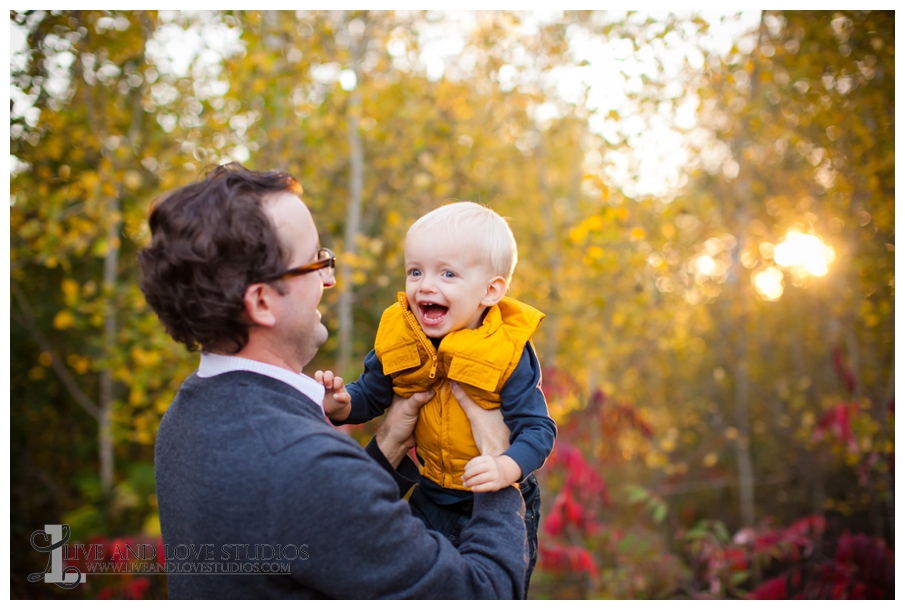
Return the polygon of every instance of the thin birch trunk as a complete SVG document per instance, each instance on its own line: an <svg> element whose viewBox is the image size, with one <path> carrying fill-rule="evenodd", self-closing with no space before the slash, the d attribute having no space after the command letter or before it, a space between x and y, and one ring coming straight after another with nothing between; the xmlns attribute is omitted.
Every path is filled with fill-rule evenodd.
<svg viewBox="0 0 905 610"><path fill-rule="evenodd" d="M350 150L350 194L347 212L344 236L344 254L347 260L354 261L357 249L356 238L360 231L362 210L362 199L364 175L364 158L359 123L362 102L359 82L360 76L358 64L362 52L364 35L352 41L351 67L356 77L356 84L351 94L347 111L348 139ZM352 360L354 331L353 308L355 298L353 282L354 264L349 264L338 265L338 279L339 301L338 306L339 328L338 334L339 346L338 371L343 375L348 369Z"/></svg>
<svg viewBox="0 0 905 610"><path fill-rule="evenodd" d="M103 351L109 360L112 360L112 355L116 345L116 312L114 296L116 289L116 273L118 264L120 245L119 241L120 213L119 199L115 198L110 201L108 209L108 228L106 237L107 251L104 262L103 286L105 294L109 300L104 317ZM98 439L99 443L100 475L102 492L107 496L111 492L114 478L114 445L112 431L112 418L114 394L112 371L108 367L100 372L100 410Z"/></svg>

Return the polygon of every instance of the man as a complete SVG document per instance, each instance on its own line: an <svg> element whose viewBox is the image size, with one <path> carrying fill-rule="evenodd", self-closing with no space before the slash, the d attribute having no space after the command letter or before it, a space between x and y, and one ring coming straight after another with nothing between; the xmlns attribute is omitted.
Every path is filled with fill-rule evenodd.
<svg viewBox="0 0 905 610"><path fill-rule="evenodd" d="M365 450L326 422L323 411L323 386L301 373L328 336L317 309L324 289L333 285L333 254L319 245L318 233L295 180L282 172L254 172L234 164L215 168L203 180L173 192L156 205L150 217L151 244L139 254L142 292L174 339L202 352L199 370L186 380L159 426L155 462L159 511L172 598L521 598L526 564L524 503L515 487L476 495L473 520L462 534L458 550L440 535L426 530L401 498L419 475L408 456L418 407L431 397L429 391L395 402L381 428ZM465 404L479 445L488 456L504 451L506 434L482 409Z"/></svg>

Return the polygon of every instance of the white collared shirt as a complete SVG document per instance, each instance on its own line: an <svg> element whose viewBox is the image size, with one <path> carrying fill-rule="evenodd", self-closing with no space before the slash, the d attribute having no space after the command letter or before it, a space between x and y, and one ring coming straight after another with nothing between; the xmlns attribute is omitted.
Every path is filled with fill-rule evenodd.
<svg viewBox="0 0 905 610"><path fill-rule="evenodd" d="M287 369L262 362L241 357L202 352L197 375L201 378L208 378L234 371L245 371L255 373L281 381L291 386L316 403L323 410L323 401L325 393L325 387L303 373L295 373Z"/></svg>

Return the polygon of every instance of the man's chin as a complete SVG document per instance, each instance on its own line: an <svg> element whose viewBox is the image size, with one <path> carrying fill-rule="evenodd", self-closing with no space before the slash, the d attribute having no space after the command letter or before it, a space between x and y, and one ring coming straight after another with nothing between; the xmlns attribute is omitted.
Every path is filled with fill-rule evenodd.
<svg viewBox="0 0 905 610"><path fill-rule="evenodd" d="M317 345L322 346L326 342L329 337L329 332L325 325L321 323L318 326L316 330L317 340Z"/></svg>

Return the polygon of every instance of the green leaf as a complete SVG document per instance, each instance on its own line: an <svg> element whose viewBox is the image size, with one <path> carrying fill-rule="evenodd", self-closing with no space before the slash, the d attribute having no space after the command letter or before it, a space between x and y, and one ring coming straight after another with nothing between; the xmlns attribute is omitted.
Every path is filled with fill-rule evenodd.
<svg viewBox="0 0 905 610"><path fill-rule="evenodd" d="M626 486L628 503L638 503L647 500L649 497L649 492L645 489L639 486L633 485Z"/></svg>
<svg viewBox="0 0 905 610"><path fill-rule="evenodd" d="M714 521L714 532L716 536L718 541L723 544L727 543L730 539L730 535L725 525L720 521Z"/></svg>
<svg viewBox="0 0 905 610"><path fill-rule="evenodd" d="M661 523L665 518L667 514L668 510L666 503L660 503L654 508L652 517L655 523Z"/></svg>
<svg viewBox="0 0 905 610"><path fill-rule="evenodd" d="M741 570L733 573L730 576L730 580L732 584L737 586L747 580L750 576L749 571L745 570Z"/></svg>

